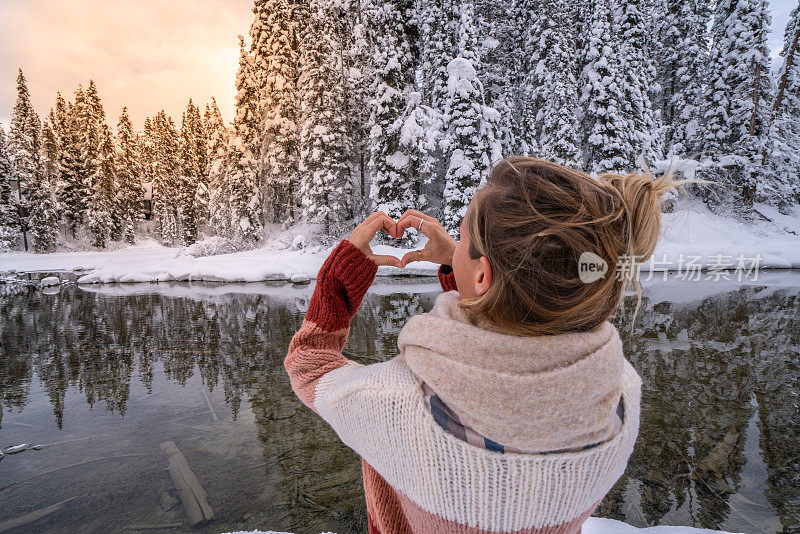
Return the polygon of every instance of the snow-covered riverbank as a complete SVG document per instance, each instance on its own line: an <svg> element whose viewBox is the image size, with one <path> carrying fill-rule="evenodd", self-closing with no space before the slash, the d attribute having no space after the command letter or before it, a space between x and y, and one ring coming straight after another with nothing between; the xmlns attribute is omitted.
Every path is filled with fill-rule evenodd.
<svg viewBox="0 0 800 534"><path fill-rule="evenodd" d="M111 283L189 281L251 282L269 280L287 280L296 275L314 278L331 248L315 247L299 250L284 248L266 247L243 252L200 257L193 257L185 253L185 249L165 247L151 241L138 245L107 252L95 251L45 254L17 253L0 254L0 271L77 271L81 273L78 283ZM643 266L642 270L730 269L733 273L740 262L760 268L800 268L800 215L785 216L766 206L758 206L758 212L771 219L746 223L712 214L701 204L693 203L673 213L664 214L662 238L651 261ZM434 275L438 265L423 262L411 264L404 269L381 267L378 275ZM407 250L378 244L374 249L378 253L402 256Z"/></svg>

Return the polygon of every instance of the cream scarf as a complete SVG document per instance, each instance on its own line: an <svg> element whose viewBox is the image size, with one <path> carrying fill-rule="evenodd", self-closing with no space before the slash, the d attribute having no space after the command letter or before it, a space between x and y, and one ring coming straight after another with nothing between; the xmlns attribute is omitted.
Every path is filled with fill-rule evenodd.
<svg viewBox="0 0 800 534"><path fill-rule="evenodd" d="M622 390L622 374L625 363L618 331L607 321L593 331L547 336L525 337L499 333L471 324L457 305L460 298L456 291L440 294L432 311L411 318L400 333L398 340L400 355L412 372L429 385L449 408L458 415L462 423L494 441L519 450L543 451L577 448L606 439L612 431Z"/></svg>

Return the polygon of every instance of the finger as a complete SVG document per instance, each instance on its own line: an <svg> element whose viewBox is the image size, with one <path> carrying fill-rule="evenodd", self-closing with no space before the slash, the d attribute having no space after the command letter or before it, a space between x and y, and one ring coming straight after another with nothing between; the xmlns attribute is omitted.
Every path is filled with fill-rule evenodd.
<svg viewBox="0 0 800 534"><path fill-rule="evenodd" d="M373 220L379 215L375 212L366 217L362 222L355 227L351 235L351 237L358 234L366 228L369 228Z"/></svg>
<svg viewBox="0 0 800 534"><path fill-rule="evenodd" d="M370 258L379 266L392 266L400 268L404 267L404 266L400 259L390 255L374 255Z"/></svg>
<svg viewBox="0 0 800 534"><path fill-rule="evenodd" d="M424 259L423 250L414 250L405 254L401 260L403 267L404 267L410 263L418 261L425 261Z"/></svg>
<svg viewBox="0 0 800 534"><path fill-rule="evenodd" d="M373 212L373 213L366 217L362 224L370 222L380 215L380 212Z"/></svg>
<svg viewBox="0 0 800 534"><path fill-rule="evenodd" d="M438 220L428 215L413 209L410 209L405 211L402 216L398 219L398 223L402 221L408 217L414 217L435 223L439 224Z"/></svg>
<svg viewBox="0 0 800 534"><path fill-rule="evenodd" d="M410 215L397 223L399 230L403 231L408 228L414 228L418 230L427 237L431 238L438 227L433 225L432 222L427 219L423 219L413 215ZM439 222L434 220L433 222Z"/></svg>
<svg viewBox="0 0 800 534"><path fill-rule="evenodd" d="M371 229L373 232L373 236L382 229L383 230L392 237L397 237L398 231L396 222L385 214L379 213L377 217L371 222Z"/></svg>

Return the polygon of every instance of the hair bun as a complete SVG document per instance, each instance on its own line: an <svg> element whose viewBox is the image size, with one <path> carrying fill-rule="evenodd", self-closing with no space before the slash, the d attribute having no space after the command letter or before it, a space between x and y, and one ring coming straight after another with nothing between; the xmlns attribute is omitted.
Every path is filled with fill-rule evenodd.
<svg viewBox="0 0 800 534"><path fill-rule="evenodd" d="M626 253L632 261L645 262L653 253L659 237L661 225L661 200L665 194L683 182L674 179L674 172L669 172L658 178L654 178L648 171L642 174L605 174L600 176L599 180L614 190L618 195L622 203L626 223L626 238L627 248Z"/></svg>

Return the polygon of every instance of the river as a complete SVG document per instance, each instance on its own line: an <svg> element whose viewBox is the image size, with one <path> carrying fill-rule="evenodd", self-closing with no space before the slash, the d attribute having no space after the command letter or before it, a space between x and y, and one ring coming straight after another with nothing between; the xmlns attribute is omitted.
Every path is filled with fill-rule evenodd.
<svg viewBox="0 0 800 534"><path fill-rule="evenodd" d="M5 457L0 463L0 523L58 503L61 508L11 532L120 532L130 525L169 525L186 520L158 445L174 441L207 493L216 518L198 532L259 528L302 533L367 531L359 460L320 419L295 398L282 364L291 336L301 324L313 287L282 284L149 284L78 286L72 283L44 292L22 275L21 280L0 284L0 447L26 442L44 446ZM625 309L614 316L628 358L643 378L642 426L638 441L626 472L595 513L639 526L684 525L744 532L800 532L800 273L774 271L746 284L671 280L647 283L632 334L629 321L637 298L628 295ZM397 335L408 317L429 310L440 290L435 280L423 279L377 280L352 324L346 353L365 364L395 356Z"/></svg>

